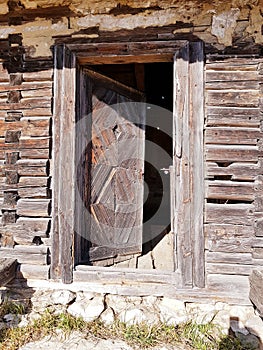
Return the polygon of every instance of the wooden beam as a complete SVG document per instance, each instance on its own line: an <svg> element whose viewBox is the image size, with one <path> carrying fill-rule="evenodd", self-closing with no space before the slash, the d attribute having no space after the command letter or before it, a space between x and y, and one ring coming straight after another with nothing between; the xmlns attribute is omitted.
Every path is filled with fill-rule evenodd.
<svg viewBox="0 0 263 350"><path fill-rule="evenodd" d="M16 268L17 264L17 260L16 259L6 258L0 258L0 287L4 286L5 285L15 278Z"/></svg>

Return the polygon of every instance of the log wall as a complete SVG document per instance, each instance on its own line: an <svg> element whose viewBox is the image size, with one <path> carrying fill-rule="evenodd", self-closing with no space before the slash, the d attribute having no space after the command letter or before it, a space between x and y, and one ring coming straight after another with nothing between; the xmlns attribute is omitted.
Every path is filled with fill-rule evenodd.
<svg viewBox="0 0 263 350"><path fill-rule="evenodd" d="M262 196L262 142L263 138L262 91L262 59L232 58L219 59L211 56L207 61L206 68L206 82L205 86L206 96L205 145L205 166L206 170L205 181L205 195L206 199L205 216L206 262L207 286L223 282L227 278L233 281L249 275L253 269L263 265Z"/></svg>
<svg viewBox="0 0 263 350"><path fill-rule="evenodd" d="M0 191L1 214L0 235L0 258L14 258L24 265L26 270L39 271L38 277L48 277L48 265L50 261L50 240L49 236L51 221L51 176L50 167L51 145L51 132L53 69L51 60L41 61L43 60L26 61L16 48L16 53L19 60L16 66L13 61L15 57L10 54L13 47L9 42L8 51L9 55L0 62Z"/></svg>

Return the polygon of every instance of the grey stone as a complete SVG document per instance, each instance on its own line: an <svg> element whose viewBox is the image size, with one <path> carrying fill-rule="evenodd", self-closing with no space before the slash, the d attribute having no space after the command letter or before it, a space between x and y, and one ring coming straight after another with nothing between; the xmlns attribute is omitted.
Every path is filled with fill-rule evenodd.
<svg viewBox="0 0 263 350"><path fill-rule="evenodd" d="M258 350L260 345L260 341L259 338L252 334L245 335L241 333L237 332L235 334L236 336L240 341L243 347L247 349L254 350Z"/></svg>

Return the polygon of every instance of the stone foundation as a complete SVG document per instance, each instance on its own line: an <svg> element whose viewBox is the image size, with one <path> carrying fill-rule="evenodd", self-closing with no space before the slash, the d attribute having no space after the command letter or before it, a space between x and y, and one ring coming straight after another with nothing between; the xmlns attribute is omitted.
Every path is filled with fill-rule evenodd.
<svg viewBox="0 0 263 350"><path fill-rule="evenodd" d="M53 312L67 312L75 316L80 317L87 321L91 321L99 319L108 325L117 320L130 324L145 323L152 325L161 322L176 326L181 323L185 323L191 321L201 324L212 323L218 325L222 330L224 334L234 334L244 340L260 346L263 340L263 322L252 306L242 306L230 305L224 302L204 303L193 303L160 296L125 296L109 294L102 294L81 290L76 292L69 289L49 290L40 288L33 291L30 289L26 290L16 289L8 290L7 288L1 290L0 299L1 303L5 300L10 300L25 305L30 310L29 313L20 317L10 314L4 316L0 323L0 327L12 326L18 323L22 326L27 324L31 320L38 318L47 308Z"/></svg>

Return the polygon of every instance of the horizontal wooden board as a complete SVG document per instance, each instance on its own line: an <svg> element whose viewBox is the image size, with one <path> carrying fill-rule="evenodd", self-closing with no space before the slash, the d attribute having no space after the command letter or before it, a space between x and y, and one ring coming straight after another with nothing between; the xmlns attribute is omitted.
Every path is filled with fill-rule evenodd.
<svg viewBox="0 0 263 350"><path fill-rule="evenodd" d="M254 269L250 277L249 276L250 287L250 291L249 296L251 300L257 309L261 316L263 316L263 302L262 295L263 275L263 269L257 269L259 270Z"/></svg>
<svg viewBox="0 0 263 350"><path fill-rule="evenodd" d="M220 59L217 59L217 62L210 62L208 59L206 66L206 71L231 71L229 72L238 71L244 71L246 72L257 71L258 69L259 62L255 59L251 60L250 62L245 58L242 59L240 58L233 60L233 58L230 58L232 59L221 61L220 63Z"/></svg>
<svg viewBox="0 0 263 350"><path fill-rule="evenodd" d="M208 199L220 199L246 201L253 201L255 197L255 192L254 183L245 182L223 181L213 180L215 181L206 181L206 186L205 197Z"/></svg>
<svg viewBox="0 0 263 350"><path fill-rule="evenodd" d="M50 137L40 137L32 138L34 137L30 138L21 138L19 139L19 143L6 143L4 139L2 137L0 140L0 145L1 149L6 151L10 150L31 149L38 149L49 148L50 142Z"/></svg>
<svg viewBox="0 0 263 350"><path fill-rule="evenodd" d="M205 224L204 226L204 230L205 236L211 239L219 240L224 239L232 239L232 238L236 239L241 238L239 239L249 238L254 236L254 227L253 225L249 226L240 225L226 224Z"/></svg>
<svg viewBox="0 0 263 350"><path fill-rule="evenodd" d="M0 191L9 190L13 190L26 188L43 187L47 187L49 179L48 177L21 177L19 178L19 182L14 184L8 184L7 185L6 180L4 177L0 177Z"/></svg>
<svg viewBox="0 0 263 350"><path fill-rule="evenodd" d="M38 137L49 136L50 134L50 118L40 119L25 119L24 117L21 121L13 122L5 122L4 120L0 120L0 137L5 137L5 134L7 130L17 130L21 131L21 136L23 137L27 137L31 136Z"/></svg>
<svg viewBox="0 0 263 350"><path fill-rule="evenodd" d="M51 98L53 93L51 88L49 87L47 87L47 88L23 90L21 92L21 102L25 102L28 99L40 97L38 98Z"/></svg>
<svg viewBox="0 0 263 350"><path fill-rule="evenodd" d="M208 90L210 91L206 91L206 101L207 105L222 106L245 106L258 107L259 105L259 91L255 90L230 91L226 91L218 90L220 91L212 90Z"/></svg>
<svg viewBox="0 0 263 350"><path fill-rule="evenodd" d="M37 108L51 108L51 98L42 98L44 97L40 98L24 99L17 103L5 103L0 101L0 107L1 109L6 111L15 110L32 109Z"/></svg>
<svg viewBox="0 0 263 350"><path fill-rule="evenodd" d="M252 254L248 253L235 253L229 252L231 253L219 252L206 252L206 262L215 263L219 263L240 264L249 265L253 264L253 261Z"/></svg>
<svg viewBox="0 0 263 350"><path fill-rule="evenodd" d="M257 90L260 88L259 81L257 80L243 80L245 81L237 80L227 80L227 76L221 80L209 82L206 82L205 86L206 90L220 90L218 89L225 90Z"/></svg>
<svg viewBox="0 0 263 350"><path fill-rule="evenodd" d="M220 144L243 145L241 144L248 145L256 145L259 138L263 136L259 129L260 128L225 127L207 127L205 131L205 144Z"/></svg>
<svg viewBox="0 0 263 350"><path fill-rule="evenodd" d="M18 266L16 273L16 277L19 278L28 279L28 278L32 279L41 280L48 280L49 278L49 268L51 268L47 265L31 265L23 263Z"/></svg>
<svg viewBox="0 0 263 350"><path fill-rule="evenodd" d="M10 258L17 259L18 263L23 263L35 265L35 264L42 265L46 265L48 261L48 256L49 254L47 250L45 252L41 249L37 250L38 249L30 249L33 248L39 248L37 247L23 246L27 247L23 250L20 249L22 246L15 246L14 248L5 248L1 247L0 250L0 258ZM19 249L17 249L17 247L19 247Z"/></svg>
<svg viewBox="0 0 263 350"><path fill-rule="evenodd" d="M242 225L246 225L251 226L254 222L254 218L253 214L254 210L254 206L251 204L217 204L207 203L205 207L205 223L224 224Z"/></svg>
<svg viewBox="0 0 263 350"><path fill-rule="evenodd" d="M29 245L33 243L34 237L40 237L42 240L48 237L50 229L50 219L38 218L39 219L33 218L18 218L16 223L3 226L0 226L0 234L3 236L8 235L12 235L15 242L20 245Z"/></svg>
<svg viewBox="0 0 263 350"><path fill-rule="evenodd" d="M242 146L235 145L229 146L231 145L206 145L205 150L205 158L207 161L222 162L258 162L258 157L262 155L262 151L259 151L257 146L252 146L240 145Z"/></svg>
<svg viewBox="0 0 263 350"><path fill-rule="evenodd" d="M254 181L257 175L261 172L261 168L259 167L258 163L234 163L228 164L227 162L224 166L224 163L206 162L206 178L207 178L211 179L215 177L219 177L223 178L226 177L230 180L236 181L241 180Z"/></svg>
<svg viewBox="0 0 263 350"><path fill-rule="evenodd" d="M47 89L52 90L52 85L53 87L52 81L44 82L39 82L36 81L32 82L22 82L22 84L18 85L10 85L10 83L2 84L1 84L0 88L0 92L16 91L18 90L22 92L25 91L45 90Z"/></svg>
<svg viewBox="0 0 263 350"><path fill-rule="evenodd" d="M235 71L228 69L230 70L209 70L209 66L206 72L205 77L206 83L208 82L212 82L216 85L219 82L228 82L231 84L237 82L259 81L258 80L258 72L255 70L235 70Z"/></svg>
<svg viewBox="0 0 263 350"><path fill-rule="evenodd" d="M240 265L234 264L236 265L230 264L221 263L219 264L211 263L207 263L206 266L206 272L209 274L231 275L240 275L249 276L252 272L255 267L254 265Z"/></svg>
<svg viewBox="0 0 263 350"><path fill-rule="evenodd" d="M53 79L53 69L48 69L46 70L34 72L24 72L23 75L23 81L26 82L46 81L52 81Z"/></svg>
<svg viewBox="0 0 263 350"><path fill-rule="evenodd" d="M46 198L46 199L50 198L50 196L49 191L47 187L29 187L27 188L22 188L18 189L18 194L20 198Z"/></svg>
<svg viewBox="0 0 263 350"><path fill-rule="evenodd" d="M205 244L206 249L211 252L215 252L236 253L252 253L253 251L252 244L253 240L251 237L247 238L240 237L236 238L228 238L224 239L222 238L206 239Z"/></svg>
<svg viewBox="0 0 263 350"><path fill-rule="evenodd" d="M207 277L207 288L212 291L224 290L227 293L232 294L239 294L243 295L243 298L248 298L249 290L249 281L247 276L232 275L208 274Z"/></svg>
<svg viewBox="0 0 263 350"><path fill-rule="evenodd" d="M50 152L48 148L44 148L46 149L33 149L35 150L29 149L20 149L20 155L21 159L49 159L50 157ZM1 156L1 150L0 153L0 159L2 159Z"/></svg>
<svg viewBox="0 0 263 350"><path fill-rule="evenodd" d="M50 200L46 199L20 199L17 203L17 215L21 216L38 217L49 217L50 213Z"/></svg>

